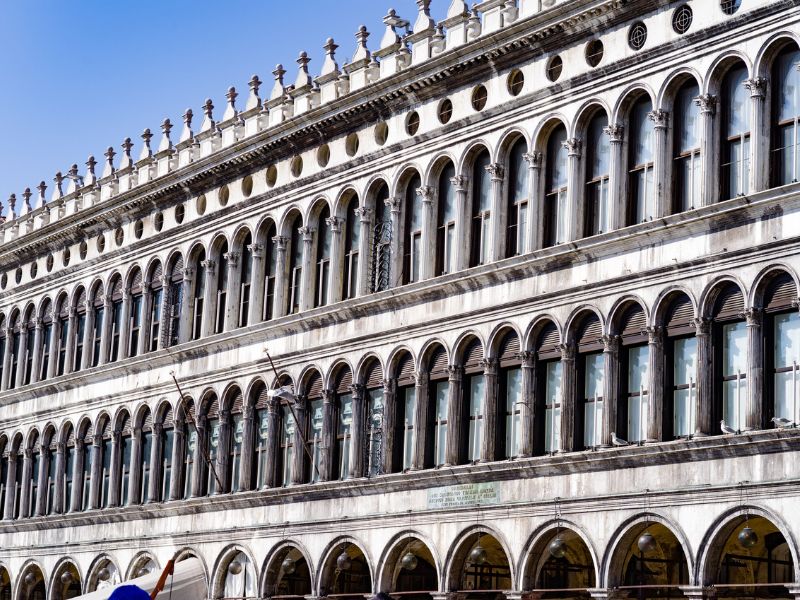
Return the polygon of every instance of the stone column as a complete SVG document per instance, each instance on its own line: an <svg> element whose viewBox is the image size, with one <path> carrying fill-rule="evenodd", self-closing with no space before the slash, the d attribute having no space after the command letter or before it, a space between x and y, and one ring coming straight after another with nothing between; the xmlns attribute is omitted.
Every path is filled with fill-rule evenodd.
<svg viewBox="0 0 800 600"><path fill-rule="evenodd" d="M3 364L2 380L0 383L0 388L3 390L8 390L10 375L13 350L13 328L7 327L5 331L6 341L5 351L2 358Z"/></svg>
<svg viewBox="0 0 800 600"><path fill-rule="evenodd" d="M458 175L450 179L455 191L455 211L456 217L454 231L454 238L456 242L452 259L453 271L459 271L468 268L469 264L469 249L470 213L467 201L469 188L468 187L468 178Z"/></svg>
<svg viewBox="0 0 800 600"><path fill-rule="evenodd" d="M60 514L66 512L65 501L65 496L66 492L65 485L65 472L66 468L65 459L66 446L64 442L57 442L56 447L55 473L48 474L50 478L54 478L55 483L54 488L54 493L53 504L55 513ZM73 478L73 488L75 487ZM41 494L46 498L46 494ZM47 511L46 505L44 512Z"/></svg>
<svg viewBox="0 0 800 600"><path fill-rule="evenodd" d="M486 171L490 174L492 190L490 224L491 238L489 241L489 256L485 257L485 263L496 261L505 257L506 245L506 237L504 234L504 226L507 220L506 210L503 193L504 173L504 169L502 165L498 163L492 163L486 167Z"/></svg>
<svg viewBox="0 0 800 600"><path fill-rule="evenodd" d="M560 452L571 452L574 448L575 417L576 411L576 355L575 348L570 344L562 344L560 347L561 351L562 373L562 389L560 431Z"/></svg>
<svg viewBox="0 0 800 600"><path fill-rule="evenodd" d="M422 215L421 246L422 250L420 258L420 280L424 280L433 276L435 267L436 245L436 226L434 210L434 205L435 189L430 186L422 186L416 190L416 194L422 199Z"/></svg>
<svg viewBox="0 0 800 600"><path fill-rule="evenodd" d="M481 456L482 461L493 461L499 459L497 449L499 409L499 361L493 357L482 361L482 365L484 369L485 387L484 416L484 431L482 443Z"/></svg>
<svg viewBox="0 0 800 600"><path fill-rule="evenodd" d="M129 355L129 342L131 326L132 302L132 295L129 288L123 291L123 301L122 316L120 330L120 339L119 356L120 360L127 358Z"/></svg>
<svg viewBox="0 0 800 600"><path fill-rule="evenodd" d="M712 323L707 317L693 320L696 329L697 347L697 391L695 411L696 415L696 427L695 436L701 437L715 432L712 420L713 392L713 356L711 342L711 331Z"/></svg>
<svg viewBox="0 0 800 600"><path fill-rule="evenodd" d="M240 471L238 475L238 486L240 491L248 491L253 489L254 485L252 474L253 474L253 462L255 454L255 444L254 435L255 431L254 420L254 406L249 403L245 403L243 407L242 418L242 425L243 429L240 465ZM233 473L233 478L237 477L237 473Z"/></svg>
<svg viewBox="0 0 800 600"><path fill-rule="evenodd" d="M716 203L719 197L719 191L717 186L718 176L715 160L716 154L715 150L717 145L714 130L714 119L717 103L717 97L710 94L703 94L694 99L695 104L699 107L701 126L701 179L700 202L699 206L708 206Z"/></svg>
<svg viewBox="0 0 800 600"><path fill-rule="evenodd" d="M425 468L426 451L428 432L428 406L429 400L428 396L429 376L427 372L422 371L418 371L415 376L415 393L416 397L415 408L415 421L414 452L411 469L409 470L420 470Z"/></svg>
<svg viewBox="0 0 800 600"><path fill-rule="evenodd" d="M650 112L648 116L654 125L653 148L653 178L654 188L652 200L653 204L649 212L650 220L657 219L669 214L668 189L665 164L667 157L667 131L669 120L669 112L658 109Z"/></svg>
<svg viewBox="0 0 800 600"><path fill-rule="evenodd" d="M77 312L75 307L70 307L69 311L67 333L67 338L65 352L65 356L64 375L73 372L75 344L76 335L75 334Z"/></svg>
<svg viewBox="0 0 800 600"><path fill-rule="evenodd" d="M357 280L356 287L356 296L363 296L370 293L370 287L371 265L373 260L375 260L372 256L372 224L374 211L365 207L359 207L354 210L357 217L357 222L354 226L359 228L359 248Z"/></svg>
<svg viewBox="0 0 800 600"><path fill-rule="evenodd" d="M93 437L91 450L92 454L91 473L88 505L90 509L96 509L100 507L100 496L103 483L102 478L102 464L103 460L102 453L102 435L98 434Z"/></svg>
<svg viewBox="0 0 800 600"><path fill-rule="evenodd" d="M27 332L26 323L20 323L20 341L18 353L18 362L16 376L15 387L18 388L22 386L24 382L24 378L26 363L25 358L27 347Z"/></svg>
<svg viewBox="0 0 800 600"><path fill-rule="evenodd" d="M183 343L187 342L191 339L193 326L193 309L194 301L193 297L194 269L190 267L184 269L183 275L182 290L183 304L181 313L178 317L179 323L179 343Z"/></svg>
<svg viewBox="0 0 800 600"><path fill-rule="evenodd" d="M758 77L744 81L745 87L751 92L751 103L750 163L750 175L748 187L750 194L769 188L769 148L770 130L769 123L765 123L765 102L768 80L764 78Z"/></svg>
<svg viewBox="0 0 800 600"><path fill-rule="evenodd" d="M252 259L250 298L248 318L247 323L251 325L261 322L263 319L264 310L266 275L264 249L263 245L254 243L248 246Z"/></svg>
<svg viewBox="0 0 800 600"><path fill-rule="evenodd" d="M225 254L227 272L227 297L225 309L223 331L230 331L239 327L239 308L241 304L241 273L240 264L241 254L238 252L229 252Z"/></svg>
<svg viewBox="0 0 800 600"><path fill-rule="evenodd" d="M663 440L664 397L665 377L664 331L662 326L647 327L648 337L648 376L647 389L648 405L647 442L658 442Z"/></svg>
<svg viewBox="0 0 800 600"><path fill-rule="evenodd" d="M35 503L34 508L34 516L41 516L47 514L47 503L48 481L49 477L53 475L49 473L49 456L44 452L44 448L40 447L39 452L39 470L37 480L37 497L33 499Z"/></svg>
<svg viewBox="0 0 800 600"><path fill-rule="evenodd" d="M613 231L625 225L625 204L622 192L624 184L624 166L625 162L623 152L624 126L616 124L611 124L602 130L608 136L610 145L609 166L609 189L607 210L607 231Z"/></svg>
<svg viewBox="0 0 800 600"><path fill-rule="evenodd" d="M390 260L390 283L389 287L394 287L401 281L402 267L403 263L402 248L403 228L401 222L401 217L402 197L389 197L384 202L385 206L389 208L391 212L391 232L390 251L391 255Z"/></svg>
<svg viewBox="0 0 800 600"><path fill-rule="evenodd" d="M281 433L280 428L281 425L279 416L280 404L276 399L270 399L267 407L268 415L267 437L266 446L267 444L265 466L264 481L265 487L276 487L277 463L277 453L280 452L279 443Z"/></svg>
<svg viewBox="0 0 800 600"><path fill-rule="evenodd" d="M53 314L52 319L51 335L48 359L48 366L47 371L45 374L45 379L50 379L54 377L57 372L58 362L58 348L60 337L60 327L59 320L55 314Z"/></svg>
<svg viewBox="0 0 800 600"><path fill-rule="evenodd" d="M136 505L142 503L144 499L141 498L142 482L142 471L144 458L142 454L142 438L143 432L141 428L133 429L129 484L128 505Z"/></svg>
<svg viewBox="0 0 800 600"><path fill-rule="evenodd" d="M121 503L120 490L121 492L121 471L122 467L121 444L121 430L113 430L111 445L110 476L109 507L119 507Z"/></svg>
<svg viewBox="0 0 800 600"><path fill-rule="evenodd" d="M528 219L526 237L526 249L528 253L542 248L544 232L542 218L542 208L543 200L541 196L541 170L543 162L543 154L539 151L534 151L523 155L529 166L528 183Z"/></svg>
<svg viewBox="0 0 800 600"><path fill-rule="evenodd" d="M344 224L344 220L337 217L330 217L325 220L331 231L331 246L329 279L326 304L332 304L341 300L344 294L343 289L344 284L343 277L343 257L342 228Z"/></svg>
<svg viewBox="0 0 800 600"><path fill-rule="evenodd" d="M5 484L6 490L5 502L3 509L3 520L11 520L15 517L13 513L16 494L16 462L18 458L17 452L10 449L6 458L0 457L0 460L7 460L7 468Z"/></svg>
<svg viewBox="0 0 800 600"><path fill-rule="evenodd" d="M763 391L764 355L763 320L763 310L751 308L746 310L744 314L747 322L748 342L747 373L746 382L747 390L746 399L745 422L743 430L758 430L764 427Z"/></svg>
<svg viewBox="0 0 800 600"><path fill-rule="evenodd" d="M307 455L306 450L301 432L306 429L306 425L307 399L303 396L297 396L294 407L295 416L297 420L295 429L293 447L294 445L294 463L292 471L292 484L301 484L306 482L305 471L304 467ZM313 462L309 467L313 470Z"/></svg>
<svg viewBox="0 0 800 600"><path fill-rule="evenodd" d="M201 496L201 487L203 479L210 467L206 462L205 457L205 452L207 448L207 439L206 435L208 427L206 415L202 415L197 418L196 425L197 442L195 448L193 459L192 481L190 486L191 492L191 497L197 497Z"/></svg>
<svg viewBox="0 0 800 600"><path fill-rule="evenodd" d="M620 337L615 335L604 335L603 339L604 349L604 382L600 438L595 440L595 445L606 447L611 446L611 433L616 432L619 389L619 377L625 374L620 375Z"/></svg>
<svg viewBox="0 0 800 600"><path fill-rule="evenodd" d="M140 356L149 350L149 339L151 328L151 323L153 295L151 286L153 282L149 281L143 281L140 331L137 342L136 355ZM162 313L162 323L161 327L163 328L163 310ZM161 294L163 299L164 293Z"/></svg>
<svg viewBox="0 0 800 600"><path fill-rule="evenodd" d="M365 461L366 451L366 443L367 439L365 435L367 429L365 387L361 384L353 384L350 388L353 403L351 433L350 456L349 462L350 466L349 473L341 475L351 478L361 478L366 476Z"/></svg>
<svg viewBox="0 0 800 600"><path fill-rule="evenodd" d="M31 483L33 452L29 447L23 450L23 463L22 478L20 494L20 509L19 513L21 518L32 516L28 510L31 504L32 499L30 498L31 490Z"/></svg>
<svg viewBox="0 0 800 600"><path fill-rule="evenodd" d="M111 300L110 295L106 295L104 299L104 323L103 321L101 336L102 334L99 362L99 364L106 364L109 359L111 344L111 335L113 319L113 304Z"/></svg>
<svg viewBox="0 0 800 600"><path fill-rule="evenodd" d="M300 310L305 311L314 307L314 283L312 276L315 270L313 267L315 262L312 250L315 229L307 226L299 228L299 232L302 238L303 247L302 258L302 269L300 291Z"/></svg>
<svg viewBox="0 0 800 600"><path fill-rule="evenodd" d="M330 481L333 477L333 456L336 439L336 393L332 390L323 390L323 426L321 442L320 461L320 481Z"/></svg>
<svg viewBox="0 0 800 600"><path fill-rule="evenodd" d="M86 452L91 452L91 446L88 446L83 440L76 438L75 443L75 460L73 464L72 475L73 486L71 496L65 499L68 504L67 508L67 512L76 512L82 509L84 485L83 471L86 458ZM90 499L91 498L87 498L87 506Z"/></svg>
<svg viewBox="0 0 800 600"><path fill-rule="evenodd" d="M536 371L535 352L523 351L517 356L521 362L522 386L522 399L520 424L521 428L519 457L523 458L533 456L534 452L536 413Z"/></svg>
<svg viewBox="0 0 800 600"><path fill-rule="evenodd" d="M462 451L463 443L462 437L463 423L465 418L464 411L464 371L462 367L457 365L451 365L447 368L449 373L448 388L448 412L447 416L448 426L445 454L445 464L449 466L461 464L465 457ZM419 406L419 397L417 400Z"/></svg>
<svg viewBox="0 0 800 600"><path fill-rule="evenodd" d="M182 498L185 472L185 468L184 455L187 441L183 428L183 424L176 420L173 431L174 433L173 447L171 459L172 469L172 474L170 480L170 487L166 493L170 502Z"/></svg>
<svg viewBox="0 0 800 600"><path fill-rule="evenodd" d="M391 379L383 380L383 387L384 403L382 427L383 428L382 463L382 473L392 473L393 461L397 440L396 436L397 426L397 403L396 380Z"/></svg>
<svg viewBox="0 0 800 600"><path fill-rule="evenodd" d="M234 434L233 429L233 421L230 409L220 410L220 429L219 442L216 459L216 471L220 480L219 484L215 485L216 495L230 493L233 479L237 474L231 472L232 467L230 453Z"/></svg>
<svg viewBox="0 0 800 600"><path fill-rule="evenodd" d="M559 218L564 220L565 237L564 242L581 239L583 231L583 207L580 201L582 194L582 189L580 173L582 150L582 141L577 138L571 138L561 143L568 152L568 178L567 205L563 215L559 209Z"/></svg>
<svg viewBox="0 0 800 600"><path fill-rule="evenodd" d="M152 426L152 436L151 451L149 459L150 465L150 469L148 485L148 496L145 498L141 498L142 503L149 503L168 500L161 497L161 487L163 464L161 459L162 451L162 445L163 427L162 423L154 422Z"/></svg>
<svg viewBox="0 0 800 600"><path fill-rule="evenodd" d="M81 358L80 370L84 370L92 366L94 322L95 316L94 306L92 302L87 300L85 304L85 316L83 338L82 336L83 352Z"/></svg>
<svg viewBox="0 0 800 600"><path fill-rule="evenodd" d="M203 311L201 332L200 337L206 337L213 334L215 330L215 326L217 291L217 262L213 259L209 259L201 262L201 267L205 269L205 284L203 302Z"/></svg>
<svg viewBox="0 0 800 600"><path fill-rule="evenodd" d="M289 281L289 275L287 269L286 252L289 238L281 236L275 236L272 241L276 246L275 284L273 304L273 318L278 318L287 314L286 300Z"/></svg>

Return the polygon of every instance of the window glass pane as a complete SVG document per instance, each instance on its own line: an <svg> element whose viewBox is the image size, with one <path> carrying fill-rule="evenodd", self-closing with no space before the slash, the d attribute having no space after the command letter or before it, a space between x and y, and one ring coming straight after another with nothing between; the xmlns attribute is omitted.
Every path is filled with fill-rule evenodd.
<svg viewBox="0 0 800 600"><path fill-rule="evenodd" d="M604 364L604 357L602 353L585 355L584 396L584 447L592 447L598 445L599 436L602 420L602 400L604 380L603 374Z"/></svg>
<svg viewBox="0 0 800 600"><path fill-rule="evenodd" d="M774 369L783 371L774 373L775 407L775 416L788 419L794 423L800 422L800 416L798 404L798 395L800 383L800 377L798 371L798 363L800 363L800 316L796 313L789 313L774 316Z"/></svg>
<svg viewBox="0 0 800 600"><path fill-rule="evenodd" d="M527 150L525 140L521 138L513 147L511 151L509 163L510 172L509 183L510 187L509 191L510 199L510 203L514 204L527 199L528 189L528 168L524 156Z"/></svg>
<svg viewBox="0 0 800 600"><path fill-rule="evenodd" d="M723 98L728 101L726 113L727 120L725 124L726 132L726 137L732 137L749 132L750 126L750 94L743 84L748 76L747 70L743 65L730 71L725 79Z"/></svg>
<svg viewBox="0 0 800 600"><path fill-rule="evenodd" d="M416 189L421 185L419 177L415 177L409 185L409 194L411 201L410 210L411 208L410 231L419 231L422 227L422 215L423 209L422 204L422 198L416 193Z"/></svg>
<svg viewBox="0 0 800 600"><path fill-rule="evenodd" d="M568 151L563 145L567 138L567 134L566 130L563 126L559 126L551 133L548 143L547 169L548 173L548 192L567 186L568 174Z"/></svg>
<svg viewBox="0 0 800 600"><path fill-rule="evenodd" d="M548 452L554 452L558 450L560 446L560 407L562 396L562 366L560 361L547 362L546 373L545 400L546 404L545 442L545 450Z"/></svg>
<svg viewBox="0 0 800 600"><path fill-rule="evenodd" d="M315 482L319 480L320 476L320 471L322 434L324 418L323 399L310 401L310 423L311 425L310 440L313 445L312 451L311 482Z"/></svg>
<svg viewBox="0 0 800 600"><path fill-rule="evenodd" d="M585 356L585 373L584 398L587 399L598 397L602 398L603 394L604 378L604 357L602 353L594 353Z"/></svg>
<svg viewBox="0 0 800 600"><path fill-rule="evenodd" d="M649 351L648 346L639 346L628 349L628 392L633 393L646 392L648 380L648 372Z"/></svg>
<svg viewBox="0 0 800 600"><path fill-rule="evenodd" d="M174 428L164 430L161 459L162 463L162 473L161 498L162 502L168 500L170 496L170 490L172 478L172 457L174 441Z"/></svg>
<svg viewBox="0 0 800 600"><path fill-rule="evenodd" d="M186 448L184 460L185 461L184 472L184 499L191 497L192 491L192 484L194 476L194 458L197 448L197 432L193 424L186 424Z"/></svg>
<svg viewBox="0 0 800 600"><path fill-rule="evenodd" d="M637 442L646 440L648 414L647 397L648 368L649 352L648 346L640 346L628 349L628 415L627 440L633 442Z"/></svg>
<svg viewBox="0 0 800 600"><path fill-rule="evenodd" d="M436 404L435 450L434 460L436 465L441 465L445 463L447 442L448 426L447 422L448 412L449 381L435 382Z"/></svg>
<svg viewBox="0 0 800 600"><path fill-rule="evenodd" d="M779 94L777 100L777 115L779 121L792 120L800 116L800 102L798 98L800 91L800 73L796 67L800 61L800 51L795 50L781 53L776 62L776 68L779 85Z"/></svg>
<svg viewBox="0 0 800 600"><path fill-rule="evenodd" d="M722 334L723 340L723 377L728 379L722 382L723 396L723 419L726 424L738 430L742 429L744 425L744 411L746 400L747 390L745 377L747 364L747 328L745 322L740 322L723 326Z"/></svg>
<svg viewBox="0 0 800 600"><path fill-rule="evenodd" d="M369 456L368 475L371 477L378 475L381 471L381 465L382 457L381 452L383 432L383 422L384 400L383 389L378 388L367 391L369 412L368 417L369 437L368 441L369 447Z"/></svg>
<svg viewBox="0 0 800 600"><path fill-rule="evenodd" d="M591 157L590 172L590 179L594 179L600 177L608 175L610 162L610 137L604 133L603 129L608 126L608 119L604 113L599 113L591 120L588 130L589 145L588 149Z"/></svg>
<svg viewBox="0 0 800 600"><path fill-rule="evenodd" d="M415 423L415 415L416 395L414 386L404 387L404 418L405 424L404 428L403 451L403 468L407 469L412 466L413 456L413 434Z"/></svg>
<svg viewBox="0 0 800 600"><path fill-rule="evenodd" d="M451 180L455 175L455 170L452 163L448 163L443 170L440 176L438 196L440 215L440 224L455 220L455 191Z"/></svg>
<svg viewBox="0 0 800 600"><path fill-rule="evenodd" d="M520 446L521 434L521 427L520 414L522 407L522 372L520 368L515 368L506 370L506 392L505 457L510 458L518 455Z"/></svg>
<svg viewBox="0 0 800 600"><path fill-rule="evenodd" d="M643 165L652 162L653 158L653 139L654 125L653 121L649 119L649 114L652 110L652 104L649 97L645 97L634 105L630 115L632 137L631 141L633 150L632 157L633 161L633 165Z"/></svg>
<svg viewBox="0 0 800 600"><path fill-rule="evenodd" d="M350 467L351 435L351 431L353 418L352 405L352 397L349 393L339 396L339 414L337 434L337 452L339 459L339 464L338 466L340 479L347 479Z"/></svg>
<svg viewBox="0 0 800 600"><path fill-rule="evenodd" d="M489 173L486 169L491 162L491 158L488 152L482 152L475 160L473 172L474 181L473 194L473 205L476 211L487 211L491 210L491 177Z"/></svg>
<svg viewBox="0 0 800 600"><path fill-rule="evenodd" d="M686 152L699 147L699 127L700 123L699 114L699 106L693 101L699 94L699 88L694 82L681 88L676 99L677 121L677 135L676 139L679 153Z"/></svg>
<svg viewBox="0 0 800 600"><path fill-rule="evenodd" d="M218 419L210 419L208 422L208 445L207 449L209 461L217 470L217 457L219 449L220 423ZM217 484L214 472L210 465L206 466L208 476L207 481L207 495L211 495L217 493Z"/></svg>
<svg viewBox="0 0 800 600"><path fill-rule="evenodd" d="M244 422L241 414L235 414L232 419L231 461L229 466L231 477L231 484L230 488L233 493L239 491L239 485L242 450L244 427Z"/></svg>
<svg viewBox="0 0 800 600"><path fill-rule="evenodd" d="M484 402L485 392L485 379L483 374L469 376L468 380L469 390L469 412L468 459L472 461L480 460L481 455L483 436Z"/></svg>
<svg viewBox="0 0 800 600"><path fill-rule="evenodd" d="M293 468L293 444L295 432L295 422L294 415L290 407L285 404L281 406L281 421L282 425L281 436L281 444L283 453L282 460L283 467L282 476L282 485L286 486L290 484L292 480Z"/></svg>

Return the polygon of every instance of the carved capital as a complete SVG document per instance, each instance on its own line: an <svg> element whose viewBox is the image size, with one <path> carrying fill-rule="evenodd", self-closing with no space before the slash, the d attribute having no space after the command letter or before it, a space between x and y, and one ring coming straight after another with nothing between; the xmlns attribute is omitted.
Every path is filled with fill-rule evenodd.
<svg viewBox="0 0 800 600"><path fill-rule="evenodd" d="M289 242L289 238L282 236L273 236L272 240L276 247L279 252L285 252L286 249Z"/></svg>
<svg viewBox="0 0 800 600"><path fill-rule="evenodd" d="M667 129L669 118L669 112L659 109L648 112L648 117L653 123L655 128Z"/></svg>
<svg viewBox="0 0 800 600"><path fill-rule="evenodd" d="M248 246L248 250L249 250L253 258L259 259L263 257L264 246L261 244L253 243Z"/></svg>
<svg viewBox="0 0 800 600"><path fill-rule="evenodd" d="M225 258L228 264L229 269L237 267L240 257L240 252L231 252L225 253Z"/></svg>
<svg viewBox="0 0 800 600"><path fill-rule="evenodd" d="M700 336L703 335L709 335L711 326L711 320L705 317L700 317L702 318L693 319L691 323L695 327L696 331L696 335Z"/></svg>
<svg viewBox="0 0 800 600"><path fill-rule="evenodd" d="M717 97L710 94L703 94L694 98L694 102L700 109L700 114L707 114L712 116L716 113Z"/></svg>
<svg viewBox="0 0 800 600"><path fill-rule="evenodd" d="M749 90L752 98L759 98L763 99L765 97L768 84L768 79L761 77L744 80L744 87Z"/></svg>
<svg viewBox="0 0 800 600"><path fill-rule="evenodd" d="M450 381L460 381L463 375L464 370L462 366L456 365L448 365L447 369L448 373L448 377Z"/></svg>
<svg viewBox="0 0 800 600"><path fill-rule="evenodd" d="M499 364L499 360L495 358L485 358L480 361L480 365L483 369L485 375L490 376L495 376L498 374Z"/></svg>
<svg viewBox="0 0 800 600"><path fill-rule="evenodd" d="M431 186L423 186L416 189L416 195L421 197L422 201L428 203L433 201L434 193L434 188Z"/></svg>
<svg viewBox="0 0 800 600"><path fill-rule="evenodd" d="M745 319L748 327L761 327L763 320L763 310L756 308L747 308L741 313L741 317Z"/></svg>
<svg viewBox="0 0 800 600"><path fill-rule="evenodd" d="M62 441L58 441L60 442L56 442L56 453L59 454L64 454L66 449L66 443Z"/></svg>
<svg viewBox="0 0 800 600"><path fill-rule="evenodd" d="M603 128L603 133L607 135L611 143L620 143L623 141L624 133L624 126L617 124L611 124Z"/></svg>
<svg viewBox="0 0 800 600"><path fill-rule="evenodd" d="M307 243L311 243L313 240L314 229L308 226L305 226L298 228L298 232L302 237L303 242Z"/></svg>
<svg viewBox="0 0 800 600"><path fill-rule="evenodd" d="M449 179L454 188L458 192L464 192L468 191L468 178L460 175L457 175Z"/></svg>
<svg viewBox="0 0 800 600"><path fill-rule="evenodd" d="M529 367L529 368L534 366L535 357L535 353L530 351L522 351L516 355L517 359L521 361L523 367Z"/></svg>
<svg viewBox="0 0 800 600"><path fill-rule="evenodd" d="M502 181L504 174L504 167L499 163L491 163L484 168L490 175L492 181Z"/></svg>
<svg viewBox="0 0 800 600"><path fill-rule="evenodd" d="M194 273L194 269L191 267L187 267L183 269L183 274L184 280L188 281L193 279Z"/></svg>
<svg viewBox="0 0 800 600"><path fill-rule="evenodd" d="M417 371L415 374L415 381L417 386L426 385L429 381L429 374L425 371Z"/></svg>
<svg viewBox="0 0 800 600"><path fill-rule="evenodd" d="M326 222L329 227L334 234L340 234L342 229L343 220L337 217L333 216L332 217L326 218Z"/></svg>
<svg viewBox="0 0 800 600"><path fill-rule="evenodd" d="M385 394L387 395L393 393L395 380L390 379L386 379L382 381L384 393Z"/></svg>
<svg viewBox="0 0 800 600"><path fill-rule="evenodd" d="M562 361L575 361L575 347L571 344L559 344L558 348L561 353L561 357Z"/></svg>
<svg viewBox="0 0 800 600"><path fill-rule="evenodd" d="M25 448L23 451L23 459L26 460L32 460L33 456L33 449L31 448Z"/></svg>
<svg viewBox="0 0 800 600"><path fill-rule="evenodd" d="M201 265L205 268L207 272L212 273L215 271L216 267L216 261L212 259L208 259L201 262Z"/></svg>
<svg viewBox="0 0 800 600"><path fill-rule="evenodd" d="M524 153L523 158L529 163L529 167L537 169L541 168L543 163L543 153L540 151L532 151L534 152Z"/></svg>
<svg viewBox="0 0 800 600"><path fill-rule="evenodd" d="M582 141L579 139L574 137L568 139L562 143L562 147L568 151L568 156L573 157L580 157L582 149Z"/></svg>
<svg viewBox="0 0 800 600"><path fill-rule="evenodd" d="M651 345L659 345L663 343L664 328L660 326L651 326L646 328L648 336L648 343Z"/></svg>
<svg viewBox="0 0 800 600"><path fill-rule="evenodd" d="M392 213L400 214L402 203L402 197L389 197L384 200L384 205L390 209Z"/></svg>
<svg viewBox="0 0 800 600"><path fill-rule="evenodd" d="M163 423L158 422L154 422L152 426L152 431L155 436L159 436L163 433L164 427Z"/></svg>
<svg viewBox="0 0 800 600"><path fill-rule="evenodd" d="M367 223L371 220L371 216L374 211L371 209L364 207L359 207L354 210L354 214L359 218L360 222L367 222Z"/></svg>
<svg viewBox="0 0 800 600"><path fill-rule="evenodd" d="M606 353L616 353L619 351L620 341L620 336L616 335L603 335L601 339L603 344L605 354Z"/></svg>
<svg viewBox="0 0 800 600"><path fill-rule="evenodd" d="M355 399L359 399L363 398L363 394L365 389L364 385L358 383L354 383L349 387L352 397Z"/></svg>

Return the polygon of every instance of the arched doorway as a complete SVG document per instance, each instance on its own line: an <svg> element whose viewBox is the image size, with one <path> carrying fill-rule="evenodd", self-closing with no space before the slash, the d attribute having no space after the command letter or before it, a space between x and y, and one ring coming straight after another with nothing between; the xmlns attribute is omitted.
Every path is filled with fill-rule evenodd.
<svg viewBox="0 0 800 600"><path fill-rule="evenodd" d="M371 594L372 586L370 571L365 555L359 547L351 542L343 541L330 550L321 576L320 591L321 596L335 596L339 598L357 600L363 600L365 594Z"/></svg>
<svg viewBox="0 0 800 600"><path fill-rule="evenodd" d="M485 600L503 597L502 591L512 589L512 578L510 564L505 551L495 536L483 530L471 532L463 539L453 557L449 580L450 591L464 593L464 600L473 599Z"/></svg>
<svg viewBox="0 0 800 600"><path fill-rule="evenodd" d="M5 568L0 567L0 600L11 600L12 596L11 582L9 574Z"/></svg>
<svg viewBox="0 0 800 600"><path fill-rule="evenodd" d="M264 596L268 598L299 599L312 594L312 586L310 569L304 553L296 547L291 545L285 545L276 552L269 561L265 577L264 590Z"/></svg>
<svg viewBox="0 0 800 600"><path fill-rule="evenodd" d="M82 583L80 574L76 566L70 562L65 562L57 569L51 584L50 600L67 600L79 597L82 591Z"/></svg>
<svg viewBox="0 0 800 600"><path fill-rule="evenodd" d="M554 527L542 534L535 543L530 553L524 577L523 588L527 591L532 591L540 598L589 598L589 589L596 587L596 569L592 553L583 538L571 528Z"/></svg>
<svg viewBox="0 0 800 600"><path fill-rule="evenodd" d="M238 548L234 548L226 555L220 563L220 567L216 579L216 589L213 597L219 599L233 599L250 600L258 598L255 567L247 554Z"/></svg>
<svg viewBox="0 0 800 600"><path fill-rule="evenodd" d="M435 560L432 553L425 542L414 536L409 536L401 539L393 546L386 559L381 580L380 591L396 594L404 600L430 600L432 593L438 591L438 573Z"/></svg>
<svg viewBox="0 0 800 600"><path fill-rule="evenodd" d="M37 565L32 565L28 567L20 578L18 600L46 600L46 586L42 572Z"/></svg>
<svg viewBox="0 0 800 600"><path fill-rule="evenodd" d="M110 558L104 556L96 560L89 572L87 584L87 592L91 592L115 586L121 582L121 575L116 565Z"/></svg>
<svg viewBox="0 0 800 600"><path fill-rule="evenodd" d="M706 580L717 588L717 598L793 598L787 587L795 580L795 565L787 540L775 524L763 516L740 515L721 528L715 538L711 540L706 561Z"/></svg>
<svg viewBox="0 0 800 600"><path fill-rule="evenodd" d="M629 597L639 600L659 598L683 598L679 586L689 585L689 570L685 552L679 540L671 530L661 523L642 522L632 526L620 539L609 566L609 579L608 586L625 590Z"/></svg>

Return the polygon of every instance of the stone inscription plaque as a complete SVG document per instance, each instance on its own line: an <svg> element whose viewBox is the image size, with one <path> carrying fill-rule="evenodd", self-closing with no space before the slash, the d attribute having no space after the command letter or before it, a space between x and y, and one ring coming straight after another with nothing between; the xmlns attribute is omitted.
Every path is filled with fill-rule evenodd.
<svg viewBox="0 0 800 600"><path fill-rule="evenodd" d="M498 504L500 500L500 493L493 482L485 483L466 484L429 489L427 495L427 504L429 509L442 509L485 504Z"/></svg>

